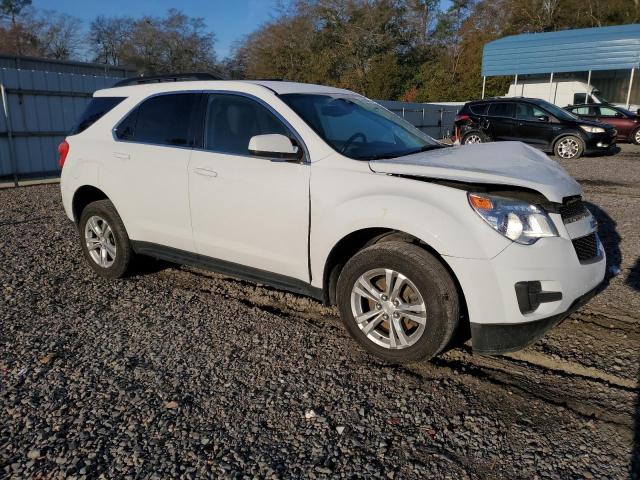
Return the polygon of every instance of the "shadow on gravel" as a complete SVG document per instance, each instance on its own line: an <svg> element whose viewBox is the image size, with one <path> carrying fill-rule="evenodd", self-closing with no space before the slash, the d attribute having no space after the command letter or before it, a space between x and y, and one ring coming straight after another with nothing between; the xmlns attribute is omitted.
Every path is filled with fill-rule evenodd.
<svg viewBox="0 0 640 480"><path fill-rule="evenodd" d="M625 283L632 287L634 289L640 291L640 256L631 268L629 273L625 281Z"/></svg>
<svg viewBox="0 0 640 480"><path fill-rule="evenodd" d="M620 268L622 259L620 244L622 239L616 228L616 223L603 209L592 203L586 202L584 203L596 218L598 222L598 234L604 246L607 258L607 267L605 277L605 285L608 285L610 279L616 275Z"/></svg>
<svg viewBox="0 0 640 480"><path fill-rule="evenodd" d="M140 255L136 257L134 267L128 276L133 277L151 275L170 268L175 268L176 264L150 257Z"/></svg>

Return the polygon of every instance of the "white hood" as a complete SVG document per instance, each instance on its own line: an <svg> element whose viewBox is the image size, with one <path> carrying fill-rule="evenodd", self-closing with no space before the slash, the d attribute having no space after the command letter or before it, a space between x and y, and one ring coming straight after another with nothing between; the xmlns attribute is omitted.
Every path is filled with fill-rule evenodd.
<svg viewBox="0 0 640 480"><path fill-rule="evenodd" d="M537 191L551 201L562 202L564 197L583 194L580 185L556 162L552 160L545 154L520 142L501 142L458 146L439 149L397 158L374 160L370 161L370 167L374 172L381 173L416 176L473 183L495 184L524 187Z"/></svg>

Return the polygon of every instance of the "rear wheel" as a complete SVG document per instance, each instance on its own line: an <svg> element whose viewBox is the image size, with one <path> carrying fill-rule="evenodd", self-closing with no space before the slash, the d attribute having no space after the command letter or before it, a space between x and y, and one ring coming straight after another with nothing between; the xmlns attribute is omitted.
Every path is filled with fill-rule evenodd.
<svg viewBox="0 0 640 480"><path fill-rule="evenodd" d="M483 134L479 132L474 131L466 134L464 136L461 143L463 144L467 144L484 143L487 141L485 136Z"/></svg>
<svg viewBox="0 0 640 480"><path fill-rule="evenodd" d="M120 278L126 273L133 257L133 253L127 233L121 219L112 203L108 200L99 200L91 203L85 207L80 217L79 228L81 247L89 265L96 273L107 278Z"/></svg>
<svg viewBox="0 0 640 480"><path fill-rule="evenodd" d="M631 140L634 144L639 145L640 145L640 128L637 128L632 134L631 136Z"/></svg>
<svg viewBox="0 0 640 480"><path fill-rule="evenodd" d="M454 282L444 266L433 256L418 246L402 242L385 242L363 249L347 262L338 279L337 298L342 320L350 334L368 351L389 362L400 363L416 361L430 358L438 354L449 342L457 326L459 315L459 301Z"/></svg>
<svg viewBox="0 0 640 480"><path fill-rule="evenodd" d="M582 139L574 135L570 135L561 138L557 141L554 147L554 152L556 156L565 159L576 159L581 157L584 151L584 143Z"/></svg>

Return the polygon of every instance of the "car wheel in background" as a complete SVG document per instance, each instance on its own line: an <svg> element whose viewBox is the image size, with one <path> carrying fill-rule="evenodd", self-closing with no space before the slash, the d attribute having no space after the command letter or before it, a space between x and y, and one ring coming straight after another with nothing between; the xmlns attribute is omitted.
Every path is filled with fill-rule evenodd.
<svg viewBox="0 0 640 480"><path fill-rule="evenodd" d="M485 137L482 133L475 131L467 133L463 136L461 143L463 144L467 144L484 143L487 141L486 136Z"/></svg>
<svg viewBox="0 0 640 480"><path fill-rule="evenodd" d="M449 342L457 326L459 318L459 299L454 281L440 261L419 246L403 242L390 241L373 245L362 250L349 260L340 274L337 286L337 301L342 320L352 337L368 351L389 362L402 363L431 358L439 353Z"/></svg>
<svg viewBox="0 0 640 480"><path fill-rule="evenodd" d="M119 278L125 274L131 262L133 254L128 235L118 213L112 203L108 200L99 200L91 203L85 207L80 217L79 227L80 241L84 256L92 269L101 276L108 278Z"/></svg>
<svg viewBox="0 0 640 480"><path fill-rule="evenodd" d="M631 140L634 144L639 145L640 145L640 128L637 128L632 134L631 136Z"/></svg>
<svg viewBox="0 0 640 480"><path fill-rule="evenodd" d="M573 135L569 135L559 139L554 146L554 152L556 156L565 159L576 159L581 157L584 151L584 143L582 139Z"/></svg>

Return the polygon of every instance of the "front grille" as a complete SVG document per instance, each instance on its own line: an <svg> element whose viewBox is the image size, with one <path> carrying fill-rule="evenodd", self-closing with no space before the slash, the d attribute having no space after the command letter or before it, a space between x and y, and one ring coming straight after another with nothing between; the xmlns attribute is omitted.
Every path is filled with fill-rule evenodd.
<svg viewBox="0 0 640 480"><path fill-rule="evenodd" d="M590 216L590 213L584 204L583 201L578 199L562 205L559 210L563 221L566 224L574 222L586 217Z"/></svg>
<svg viewBox="0 0 640 480"><path fill-rule="evenodd" d="M590 260L596 258L598 255L598 245L596 232L588 235L572 240L572 242L579 260L582 262Z"/></svg>

